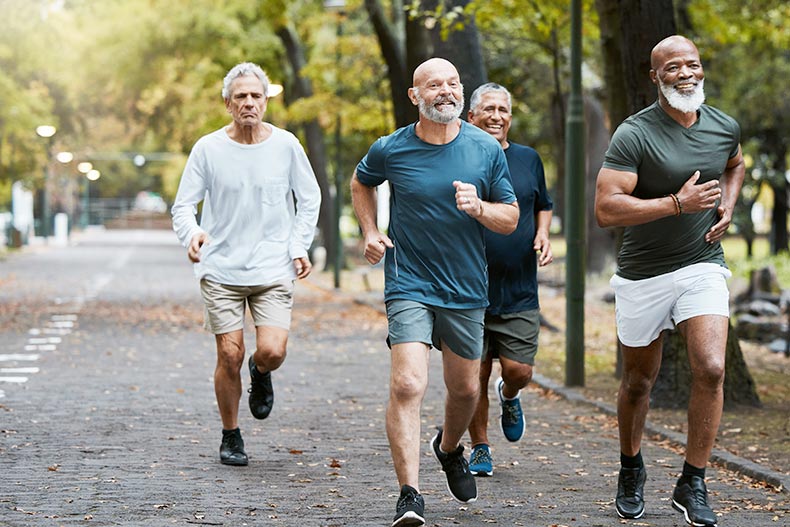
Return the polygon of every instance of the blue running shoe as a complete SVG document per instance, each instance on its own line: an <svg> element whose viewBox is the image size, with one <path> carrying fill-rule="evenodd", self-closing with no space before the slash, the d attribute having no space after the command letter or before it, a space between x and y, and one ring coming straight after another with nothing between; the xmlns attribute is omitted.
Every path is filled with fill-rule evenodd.
<svg viewBox="0 0 790 527"><path fill-rule="evenodd" d="M496 380L496 391L500 402L501 410L500 423L502 431L507 440L511 442L518 442L522 437L525 430L525 423L522 410L518 396L511 400L505 399L502 392L504 385L503 379L501 377Z"/></svg>
<svg viewBox="0 0 790 527"><path fill-rule="evenodd" d="M483 477L493 475L493 465L489 447L487 444L480 444L475 446L474 446L470 457L469 468L470 472L474 475Z"/></svg>

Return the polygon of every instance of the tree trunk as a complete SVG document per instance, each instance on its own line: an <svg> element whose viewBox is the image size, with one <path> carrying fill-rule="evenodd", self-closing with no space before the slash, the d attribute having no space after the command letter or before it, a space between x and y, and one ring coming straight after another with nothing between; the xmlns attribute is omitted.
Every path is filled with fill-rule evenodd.
<svg viewBox="0 0 790 527"><path fill-rule="evenodd" d="M484 62L479 34L474 18L464 21L463 28L450 31L446 40L442 40L439 24L431 32L431 38L433 45L433 55L444 58L452 62L459 72L460 78L464 88L465 102L461 117L465 120L469 109L469 98L474 90L481 85L487 82L487 72ZM456 7L463 8L471 2L468 0L445 0L445 7L449 11Z"/></svg>
<svg viewBox="0 0 790 527"><path fill-rule="evenodd" d="M650 55L653 47L664 38L676 34L676 26L674 17L672 0L619 0L620 14L621 42L628 44L621 47L621 51L628 108L630 115L652 104L657 99L657 89L650 79Z"/></svg>
<svg viewBox="0 0 790 527"><path fill-rule="evenodd" d="M656 382L651 393L651 407L662 408L687 408L689 400L692 376L690 371L686 345L678 330L665 332L662 353L662 362L659 374L660 382ZM744 359L735 330L730 322L727 341L725 359L724 402L725 409L731 409L738 405L745 405L757 407L761 405L754 383Z"/></svg>
<svg viewBox="0 0 790 527"><path fill-rule="evenodd" d="M404 29L401 19L391 20L387 18L380 0L365 0L365 6L377 36L382 54L387 67L387 72L390 88L390 96L392 100L396 127L401 127L415 121L418 113L408 97L408 89L411 85L406 56Z"/></svg>
<svg viewBox="0 0 790 527"><path fill-rule="evenodd" d="M589 97L585 97L586 151L586 182L585 187L586 203L590 204L594 203L595 195L595 185L597 174L602 164L609 140L609 133L605 123L605 117L603 109L596 99ZM597 227L593 206L586 206L586 270L590 273L600 273L609 268L615 257L615 240L611 230Z"/></svg>
<svg viewBox="0 0 790 527"><path fill-rule="evenodd" d="M330 188L326 167L327 161L324 139L324 132L317 120L315 119L303 124L303 129L305 134L306 150L322 194L322 199L319 215L319 226L323 243L328 255L333 255L336 245L334 237L334 201ZM306 63L304 52L299 36L291 26L283 26L276 31L286 50L286 54L293 74L293 99L309 97L313 95L312 85L309 79L301 76L301 71Z"/></svg>

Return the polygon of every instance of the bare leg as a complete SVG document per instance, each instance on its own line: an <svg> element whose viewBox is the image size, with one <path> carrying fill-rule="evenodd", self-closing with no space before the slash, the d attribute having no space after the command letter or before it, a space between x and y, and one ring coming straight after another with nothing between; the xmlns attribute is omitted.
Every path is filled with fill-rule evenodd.
<svg viewBox="0 0 790 527"><path fill-rule="evenodd" d="M243 339L243 330L237 330L228 333L215 335L217 346L217 361L214 376L214 383L215 393L223 426L227 430L238 428L238 410L242 389L240 371L245 355Z"/></svg>
<svg viewBox="0 0 790 527"><path fill-rule="evenodd" d="M471 421L469 427L469 432L472 446L480 444L489 444L487 434L489 406L488 385L493 365L493 359L489 354L485 359L481 360L479 376L479 398Z"/></svg>
<svg viewBox="0 0 790 527"><path fill-rule="evenodd" d="M447 391L445 406L445 418L441 444L439 446L443 452L451 452L456 448L470 424L477 405L480 388L479 374L480 368L480 359L465 359L452 352L443 342L442 344L444 381Z"/></svg>
<svg viewBox="0 0 790 527"><path fill-rule="evenodd" d="M500 362L502 369L502 377L504 382L504 386L502 392L504 396L509 399L517 396L519 391L527 386L532 379L533 373L533 366L525 363L521 363L504 357L500 357Z"/></svg>
<svg viewBox="0 0 790 527"><path fill-rule="evenodd" d="M661 335L647 346L636 348L622 345L623 359L623 375L619 389L617 407L620 443L621 452L628 456L634 456L639 452L645 422L649 406L649 396L658 373L661 361L662 339Z"/></svg>
<svg viewBox="0 0 790 527"><path fill-rule="evenodd" d="M722 316L707 315L692 318L683 322L678 326L686 341L692 377L692 384L688 412L688 434L686 460L690 465L701 468L706 466L717 435L722 413L726 345L728 330L728 318Z"/></svg>
<svg viewBox="0 0 790 527"><path fill-rule="evenodd" d="M430 347L422 343L404 343L392 345L391 356L390 394L386 415L386 428L392 457L399 485L408 485L419 490L420 440L420 411L428 380L428 360Z"/></svg>
<svg viewBox="0 0 790 527"><path fill-rule="evenodd" d="M285 360L287 343L289 331L282 328L270 326L256 326L256 349L253 358L259 372L263 373L275 370L279 368Z"/></svg>

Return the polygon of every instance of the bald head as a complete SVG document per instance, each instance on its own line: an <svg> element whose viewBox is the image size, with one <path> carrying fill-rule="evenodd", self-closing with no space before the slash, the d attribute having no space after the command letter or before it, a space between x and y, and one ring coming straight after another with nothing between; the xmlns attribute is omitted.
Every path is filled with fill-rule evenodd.
<svg viewBox="0 0 790 527"><path fill-rule="evenodd" d="M651 56L651 69L656 70L666 61L669 56L680 54L693 54L699 57L699 51L693 42L687 38L679 35L673 35L662 40L652 49Z"/></svg>
<svg viewBox="0 0 790 527"><path fill-rule="evenodd" d="M431 58L419 65L415 70L413 74L413 86L418 87L424 84L429 79L434 77L441 78L453 77L459 78L457 70L453 64L446 59L438 58Z"/></svg>

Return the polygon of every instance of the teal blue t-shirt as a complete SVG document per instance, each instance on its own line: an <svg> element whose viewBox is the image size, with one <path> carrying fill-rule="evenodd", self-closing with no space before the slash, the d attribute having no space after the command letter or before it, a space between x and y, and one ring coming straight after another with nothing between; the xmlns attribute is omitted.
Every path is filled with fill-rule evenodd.
<svg viewBox="0 0 790 527"><path fill-rule="evenodd" d="M395 247L385 254L385 301L401 299L455 309L473 309L487 306L487 267L485 253L484 228L477 220L456 208L454 180L475 184L479 197L485 201L511 203L516 201L504 152L498 142L490 135L474 126L462 121L459 135L447 145L428 144L417 137L414 124L399 129L390 135L377 140L356 168L357 178L364 185L377 186L388 180L391 189L389 235Z"/></svg>

